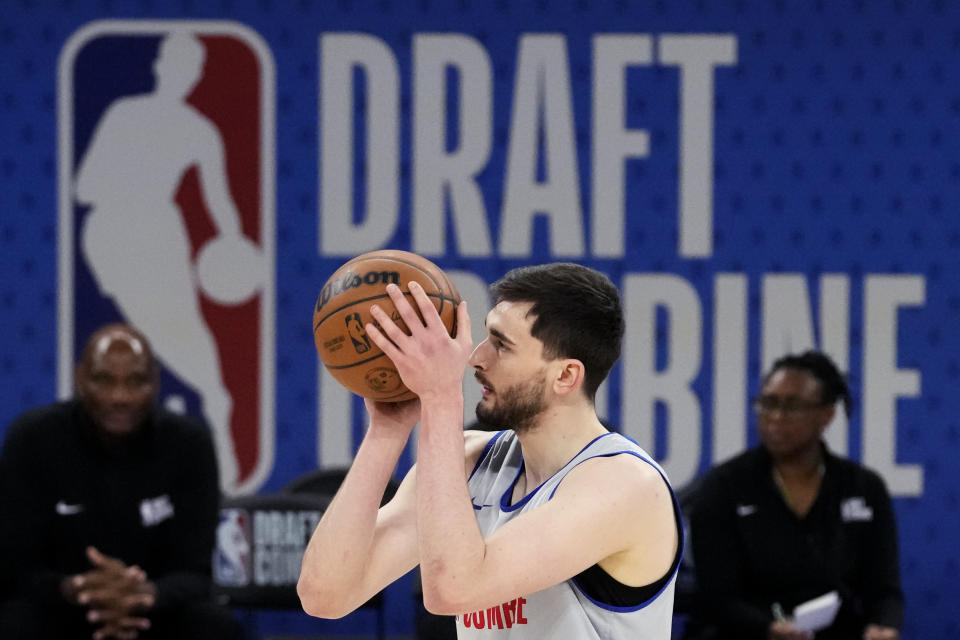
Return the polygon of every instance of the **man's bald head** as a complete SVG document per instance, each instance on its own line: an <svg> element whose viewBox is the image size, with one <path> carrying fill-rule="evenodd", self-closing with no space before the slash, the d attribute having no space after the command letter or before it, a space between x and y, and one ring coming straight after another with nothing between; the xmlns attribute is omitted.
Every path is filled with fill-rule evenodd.
<svg viewBox="0 0 960 640"><path fill-rule="evenodd" d="M144 335L129 325L113 324L98 329L87 342L76 370L75 381L76 394L101 434L108 437L124 437L136 431L144 421L156 397L159 381L157 366L149 343Z"/></svg>
<svg viewBox="0 0 960 640"><path fill-rule="evenodd" d="M88 340L82 352L80 362L81 366L89 366L95 357L102 357L109 349L129 349L136 355L146 357L151 367L155 367L151 346L145 336L131 325L117 323L104 326L95 331Z"/></svg>
<svg viewBox="0 0 960 640"><path fill-rule="evenodd" d="M82 352L79 364L83 366L89 366L95 357L102 357L109 349L130 349L135 355L145 357L152 368L156 366L150 344L144 335L138 329L126 324L116 323L103 326L95 331L87 341Z"/></svg>

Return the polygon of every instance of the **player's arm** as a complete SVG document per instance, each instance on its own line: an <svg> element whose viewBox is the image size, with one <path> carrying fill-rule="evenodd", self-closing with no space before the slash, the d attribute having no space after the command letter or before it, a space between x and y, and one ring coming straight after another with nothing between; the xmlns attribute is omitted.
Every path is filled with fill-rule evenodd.
<svg viewBox="0 0 960 640"><path fill-rule="evenodd" d="M304 554L297 590L305 612L318 617L339 618L356 609L388 584L416 566L417 556L414 496L417 472L413 468L405 477L392 500L380 509L380 502L416 419L417 404L416 400L394 405L366 403L371 413L371 424L346 477L315 530Z"/></svg>
<svg viewBox="0 0 960 640"><path fill-rule="evenodd" d="M464 483L454 483L449 479L454 470L437 463L442 448L433 449L426 408L421 429L418 500L419 535L425 606L436 614L457 614L479 610L555 585L598 563L615 578L633 586L648 584L662 577L671 565L678 542L672 499L664 480L652 467L630 455L588 460L569 473L550 502L510 521L485 540L480 533Z"/></svg>

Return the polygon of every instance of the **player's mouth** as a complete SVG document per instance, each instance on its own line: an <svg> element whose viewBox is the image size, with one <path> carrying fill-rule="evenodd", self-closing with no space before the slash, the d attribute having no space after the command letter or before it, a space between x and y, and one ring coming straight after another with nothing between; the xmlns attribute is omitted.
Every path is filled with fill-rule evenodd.
<svg viewBox="0 0 960 640"><path fill-rule="evenodd" d="M485 398L494 393L493 389L486 380L479 372L475 373L475 378L482 386L481 392L483 397Z"/></svg>

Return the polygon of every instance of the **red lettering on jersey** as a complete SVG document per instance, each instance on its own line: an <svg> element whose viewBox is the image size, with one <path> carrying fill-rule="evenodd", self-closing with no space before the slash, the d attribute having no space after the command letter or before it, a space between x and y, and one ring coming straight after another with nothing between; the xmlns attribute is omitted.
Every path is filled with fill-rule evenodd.
<svg viewBox="0 0 960 640"><path fill-rule="evenodd" d="M523 615L523 605L528 601L523 597L517 599L517 605L516 612L517 618L516 620L517 624L527 624L527 619Z"/></svg>
<svg viewBox="0 0 960 640"><path fill-rule="evenodd" d="M529 624L523 613L523 605L528 601L522 597L502 604L502 605L463 615L462 618L464 627L473 627L479 629L496 629L511 628L515 624Z"/></svg>
<svg viewBox="0 0 960 640"><path fill-rule="evenodd" d="M488 628L494 628L494 624L496 624L496 628L500 629L504 629L504 622L501 613L501 606L496 606L488 609L487 614Z"/></svg>
<svg viewBox="0 0 960 640"><path fill-rule="evenodd" d="M514 621L516 618L516 611L517 601L513 600L502 605L503 613L507 628L512 628Z"/></svg>

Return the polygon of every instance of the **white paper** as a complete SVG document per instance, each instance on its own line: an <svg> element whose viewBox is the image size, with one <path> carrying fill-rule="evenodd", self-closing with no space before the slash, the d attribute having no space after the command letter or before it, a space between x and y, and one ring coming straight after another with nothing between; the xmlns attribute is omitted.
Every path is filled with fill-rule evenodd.
<svg viewBox="0 0 960 640"><path fill-rule="evenodd" d="M817 631L827 627L832 624L840 607L841 601L836 591L832 591L796 606L793 612L793 624L795 629L801 631Z"/></svg>

